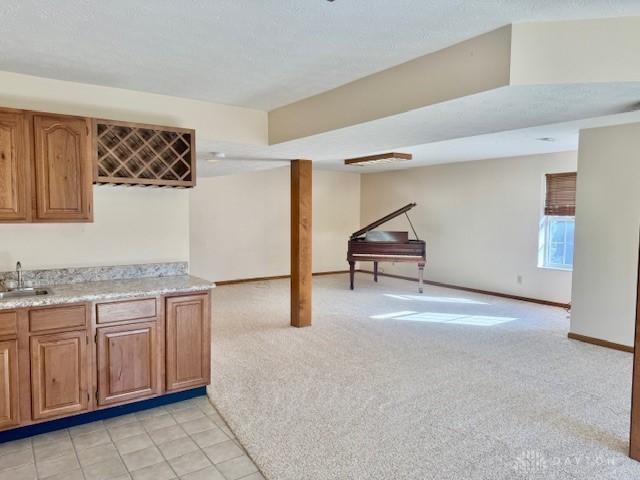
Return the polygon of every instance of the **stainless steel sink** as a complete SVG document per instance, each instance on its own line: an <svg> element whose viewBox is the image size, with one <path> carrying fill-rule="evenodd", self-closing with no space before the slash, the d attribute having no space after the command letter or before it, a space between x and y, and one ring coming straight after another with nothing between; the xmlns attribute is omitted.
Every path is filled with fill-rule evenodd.
<svg viewBox="0 0 640 480"><path fill-rule="evenodd" d="M19 289L7 291L0 291L0 300L7 299L27 297L34 296L47 295L52 292L47 288L22 288L24 289Z"/></svg>

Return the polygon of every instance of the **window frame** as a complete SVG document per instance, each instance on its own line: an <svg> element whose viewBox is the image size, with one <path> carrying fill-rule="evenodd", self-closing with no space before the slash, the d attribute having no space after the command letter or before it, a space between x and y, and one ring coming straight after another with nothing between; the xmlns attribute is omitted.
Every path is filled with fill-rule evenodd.
<svg viewBox="0 0 640 480"><path fill-rule="evenodd" d="M563 242L551 242L551 226L554 220L574 223L574 241L575 239L575 216L555 215L543 215L540 224L539 243L538 268L563 271L573 272L573 257L571 264L554 264L549 261L550 248L553 243L562 243L564 250L563 258L566 260L567 237L567 231L565 229Z"/></svg>

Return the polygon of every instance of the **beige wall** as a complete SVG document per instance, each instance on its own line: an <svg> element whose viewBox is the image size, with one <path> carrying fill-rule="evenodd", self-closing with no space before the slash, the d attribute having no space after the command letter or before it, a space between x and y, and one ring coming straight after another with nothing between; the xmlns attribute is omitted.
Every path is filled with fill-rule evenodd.
<svg viewBox="0 0 640 480"><path fill-rule="evenodd" d="M633 345L634 333L640 221L640 124L627 125L581 131L580 137L576 223L576 243L574 267L573 302L571 325L572 332L630 346Z"/></svg>
<svg viewBox="0 0 640 480"><path fill-rule="evenodd" d="M128 264L173 261L189 261L188 191L173 189L149 189L125 187L95 186L94 191L94 223L54 224L0 224L0 271L14 270L16 261L21 261L25 269Z"/></svg>
<svg viewBox="0 0 640 480"><path fill-rule="evenodd" d="M290 179L289 166L270 170L226 176L203 178L191 193L190 200L191 224L191 273L214 281L283 275L288 275L290 268ZM346 247L349 234L357 229L359 224L360 176L356 174L313 170L313 272L346 270Z"/></svg>
<svg viewBox="0 0 640 480"><path fill-rule="evenodd" d="M640 42L640 17L623 17L567 21L514 23L351 82L322 93L280 107L269 112L269 142L275 144L394 116L447 101L511 86L565 84L590 84L604 82L628 82L640 80L640 57L637 53L637 46Z"/></svg>
<svg viewBox="0 0 640 480"><path fill-rule="evenodd" d="M627 82L640 80L640 58L637 47L640 42L640 17L624 17L555 22L515 23L512 28L511 63L511 85L562 84L597 82Z"/></svg>
<svg viewBox="0 0 640 480"><path fill-rule="evenodd" d="M453 99L505 86L509 84L511 26L507 26L357 80L328 91L273 110L269 114L269 139L272 144L329 131L409 111Z"/></svg>
<svg viewBox="0 0 640 480"><path fill-rule="evenodd" d="M115 187L95 187L94 224L0 225L0 270L13 269L17 260L21 260L26 268L35 268L140 263L160 261L189 261L189 207L187 191ZM197 139L252 144L267 144L267 113L261 111L155 94L48 79L0 71L0 107L10 107L192 128L197 129Z"/></svg>
<svg viewBox="0 0 640 480"><path fill-rule="evenodd" d="M0 71L0 107L9 107L127 121L148 123L196 129L198 140L221 141L254 144L266 144L268 132L266 112L245 108L136 91L49 79Z"/></svg>
<svg viewBox="0 0 640 480"><path fill-rule="evenodd" d="M362 176L362 225L366 224L383 215L410 202L419 203L410 213L418 233L427 243L427 264L424 278L450 284L559 302L569 302L571 292L571 272L537 268L539 225L543 207L544 174L576 170L576 152L564 153L488 160L432 166L385 173L367 174ZM391 273L417 277L417 267L412 264L380 264L381 270ZM401 218L380 228L388 230L410 230L406 219ZM372 268L365 263L362 268ZM517 282L520 275L522 283Z"/></svg>
<svg viewBox="0 0 640 480"><path fill-rule="evenodd" d="M313 170L313 272L323 272L341 270L348 270L348 264L346 260L347 250L347 244L350 234L359 229L361 192L360 185L360 174L339 172Z"/></svg>

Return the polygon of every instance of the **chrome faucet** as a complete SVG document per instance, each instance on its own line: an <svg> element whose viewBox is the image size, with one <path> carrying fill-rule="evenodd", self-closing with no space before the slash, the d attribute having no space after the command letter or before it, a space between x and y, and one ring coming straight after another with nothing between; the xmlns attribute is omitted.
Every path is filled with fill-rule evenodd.
<svg viewBox="0 0 640 480"><path fill-rule="evenodd" d="M17 289L19 290L24 288L24 283L22 269L21 263L19 260L16 265L17 281Z"/></svg>

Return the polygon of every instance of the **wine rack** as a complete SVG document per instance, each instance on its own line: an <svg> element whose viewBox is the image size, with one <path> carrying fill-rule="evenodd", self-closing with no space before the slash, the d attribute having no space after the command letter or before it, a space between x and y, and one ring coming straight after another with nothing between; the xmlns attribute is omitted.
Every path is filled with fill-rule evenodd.
<svg viewBox="0 0 640 480"><path fill-rule="evenodd" d="M94 120L95 165L94 178L96 184L121 184L147 186L189 187L195 186L195 169L196 163L194 130L106 120Z"/></svg>

